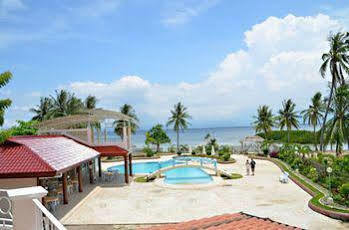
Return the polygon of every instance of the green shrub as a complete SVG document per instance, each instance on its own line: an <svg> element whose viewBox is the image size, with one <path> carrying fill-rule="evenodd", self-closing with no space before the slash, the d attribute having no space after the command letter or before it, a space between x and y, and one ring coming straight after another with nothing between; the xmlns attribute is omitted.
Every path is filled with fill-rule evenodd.
<svg viewBox="0 0 349 230"><path fill-rule="evenodd" d="M290 143L309 144L314 144L314 134L312 131L304 130L291 130L290 133ZM272 131L268 133L268 139L274 141L283 143L287 143L288 138L287 137L287 131L283 130L272 130ZM265 138L265 134L263 133L258 133L257 135L262 137ZM319 133L316 133L317 137L319 136Z"/></svg>
<svg viewBox="0 0 349 230"><path fill-rule="evenodd" d="M151 157L154 156L155 152L149 147L145 147L144 146L143 151L146 155L147 157Z"/></svg>
<svg viewBox="0 0 349 230"><path fill-rule="evenodd" d="M340 195L346 199L349 199L349 183L346 183L342 185L339 190L340 191Z"/></svg>
<svg viewBox="0 0 349 230"><path fill-rule="evenodd" d="M228 145L223 145L223 147L222 145L218 151L218 155L221 156L225 155L226 154L231 154L232 152L232 148Z"/></svg>
<svg viewBox="0 0 349 230"><path fill-rule="evenodd" d="M229 161L231 154L230 153L226 153L222 156L222 160L225 161Z"/></svg>
<svg viewBox="0 0 349 230"><path fill-rule="evenodd" d="M318 177L319 178L317 170L315 168L311 168L308 174L308 177L314 182L318 181Z"/></svg>
<svg viewBox="0 0 349 230"><path fill-rule="evenodd" d="M175 153L176 151L176 147L174 145L170 145L168 148L168 152L171 153Z"/></svg>

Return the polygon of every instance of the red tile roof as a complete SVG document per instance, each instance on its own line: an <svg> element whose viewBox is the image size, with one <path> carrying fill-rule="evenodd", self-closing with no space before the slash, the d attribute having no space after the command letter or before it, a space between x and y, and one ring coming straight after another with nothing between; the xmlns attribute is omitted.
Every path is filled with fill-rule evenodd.
<svg viewBox="0 0 349 230"><path fill-rule="evenodd" d="M241 212L239 213L231 214L227 214L196 220L174 224L163 225L154 227L146 228L146 230L204 230L248 230L276 230L297 229L301 229L284 224L279 223L271 220L267 218L262 218L254 216Z"/></svg>
<svg viewBox="0 0 349 230"><path fill-rule="evenodd" d="M84 162L88 161L100 155L96 150L80 144L68 138L61 136L22 136L20 137L10 137L5 143L0 146L0 177L43 176L51 176L65 171Z"/></svg>

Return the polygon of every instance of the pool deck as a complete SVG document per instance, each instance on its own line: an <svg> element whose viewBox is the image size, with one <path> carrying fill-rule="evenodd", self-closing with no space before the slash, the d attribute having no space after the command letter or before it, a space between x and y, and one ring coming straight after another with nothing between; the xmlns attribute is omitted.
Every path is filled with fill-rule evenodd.
<svg viewBox="0 0 349 230"><path fill-rule="evenodd" d="M349 229L349 223L343 223L317 213L308 208L307 203L311 197L294 183L283 184L279 183L278 179L281 172L279 168L269 161L256 160L256 176L245 176L241 179L227 181L232 186L217 186L209 188L182 190L158 187L153 183L132 183L128 186L120 187L97 187L66 214L61 220L70 229L79 229L78 225L99 225L103 227L117 225L124 225L126 229L133 229L126 226L135 226L135 224L149 224L177 222L207 217L227 213L234 213L242 211L256 216L265 217L291 225L309 229ZM218 165L221 168L244 175L246 156L234 155L237 163L229 165ZM103 168L105 169L118 163L103 163ZM160 159L165 160L172 157L167 156ZM136 161L142 162L147 160Z"/></svg>

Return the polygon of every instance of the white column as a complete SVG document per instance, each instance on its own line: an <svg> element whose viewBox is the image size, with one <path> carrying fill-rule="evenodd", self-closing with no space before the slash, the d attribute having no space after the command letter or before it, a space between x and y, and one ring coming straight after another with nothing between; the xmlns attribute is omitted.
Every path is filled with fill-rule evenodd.
<svg viewBox="0 0 349 230"><path fill-rule="evenodd" d="M127 138L128 142L127 147L130 152L132 144L131 141L131 123L132 122L128 121L128 125L127 129L128 127Z"/></svg>
<svg viewBox="0 0 349 230"><path fill-rule="evenodd" d="M33 201L34 198L40 200L47 195L47 190L40 186L35 187L30 187L26 188L14 189L7 190L8 196L12 202L13 208L12 206L13 223L14 229L19 230L35 230L42 229L43 220L42 218L42 214L36 206Z"/></svg>
<svg viewBox="0 0 349 230"><path fill-rule="evenodd" d="M123 121L123 137L122 135L123 139L122 141L123 143L123 147L125 147L126 148L128 144L127 138L127 134L126 123L127 122Z"/></svg>

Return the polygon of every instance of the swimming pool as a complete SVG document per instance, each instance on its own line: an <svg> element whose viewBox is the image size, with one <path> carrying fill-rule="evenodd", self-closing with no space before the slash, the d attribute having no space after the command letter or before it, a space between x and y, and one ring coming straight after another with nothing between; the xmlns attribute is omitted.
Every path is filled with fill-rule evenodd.
<svg viewBox="0 0 349 230"><path fill-rule="evenodd" d="M212 177L202 169L195 167L188 167L186 168L178 168L167 171L164 173L165 177L165 183L172 184L199 184L208 183L212 181ZM147 174L152 173L162 168L185 163L184 159L177 160L173 159L168 161L150 162L146 162L132 163L132 170L134 174ZM110 167L106 170L111 171L117 171L122 174L125 172L123 163L122 165L118 165Z"/></svg>

